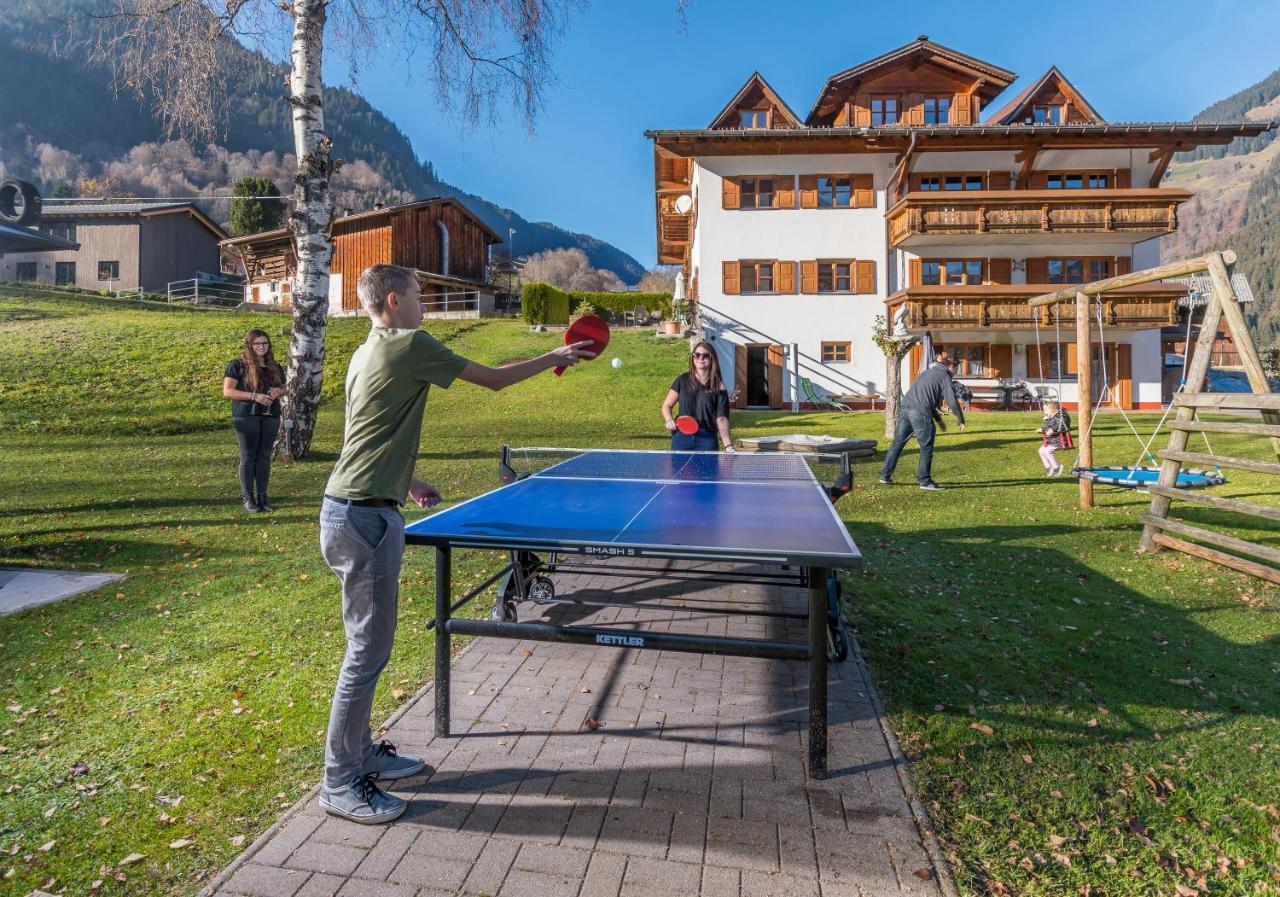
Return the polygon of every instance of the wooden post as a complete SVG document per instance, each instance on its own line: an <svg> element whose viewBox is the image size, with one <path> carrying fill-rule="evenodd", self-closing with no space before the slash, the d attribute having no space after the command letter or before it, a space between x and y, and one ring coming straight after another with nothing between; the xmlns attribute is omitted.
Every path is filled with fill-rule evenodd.
<svg viewBox="0 0 1280 897"><path fill-rule="evenodd" d="M1202 391L1206 379L1216 333L1221 320L1223 303L1219 287L1215 277L1195 347L1187 370L1185 392L1198 393ZM1167 459L1162 462L1158 485L1168 488L1175 486L1181 463L1175 459ZM1170 505L1170 498L1153 493L1149 514L1154 517L1163 518L1167 516ZM1172 429L1167 449L1171 452L1181 452L1185 450L1190 431ZM1147 523L1144 527L1139 546L1140 550L1152 550L1156 544L1157 528ZM1193 405L1182 405L1178 410L1175 420L1190 421L1197 411Z"/></svg>
<svg viewBox="0 0 1280 897"><path fill-rule="evenodd" d="M1089 296L1080 290L1076 295L1076 344L1078 399L1078 425L1080 434L1079 455L1079 466L1087 468L1093 466L1091 429L1092 409L1092 387L1090 319ZM1093 481L1083 477L1079 481L1079 503L1082 510L1094 508Z"/></svg>
<svg viewBox="0 0 1280 897"><path fill-rule="evenodd" d="M1220 292L1222 312L1253 391L1260 394L1270 394L1271 388L1242 313L1223 258L1219 253L1208 257L1208 268L1215 290ZM1280 424L1280 412L1263 410L1262 415L1267 423ZM1272 438L1272 449L1280 459L1280 439Z"/></svg>

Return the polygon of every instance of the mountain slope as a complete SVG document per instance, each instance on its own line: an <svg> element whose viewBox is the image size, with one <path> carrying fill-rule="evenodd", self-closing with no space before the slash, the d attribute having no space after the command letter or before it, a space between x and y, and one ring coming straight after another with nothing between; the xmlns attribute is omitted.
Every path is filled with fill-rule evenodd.
<svg viewBox="0 0 1280 897"><path fill-rule="evenodd" d="M1239 255L1238 269L1247 276L1258 301L1245 311L1259 347L1280 344L1280 304L1276 303L1280 285L1280 155L1280 142L1274 129L1256 138L1238 139L1223 147L1205 147L1177 156L1163 185L1191 190L1197 195L1180 210L1180 232L1163 239L1160 252L1166 261L1223 248L1233 248ZM1194 117L1193 121L1280 121L1280 69L1263 80L1213 105Z"/></svg>
<svg viewBox="0 0 1280 897"><path fill-rule="evenodd" d="M229 194L231 183L217 180L244 166L262 165L286 192L292 180L284 160L293 150L282 67L230 40L224 49L231 102L225 130L215 145L193 154L185 144L164 144L161 127L148 108L129 92L115 93L109 67L89 57L94 34L83 15L111 8L109 0L13 0L0 5L0 165L7 173L42 180L46 193L54 188L59 167L46 161L59 158L72 168L90 176L129 175L132 168L141 195L161 195L159 187L185 185L199 193ZM338 183L340 206L359 211L375 202L438 195L458 196L502 236L512 227L518 231L522 254L549 248L576 247L584 251L594 266L612 270L627 283L637 283L644 269L636 259L609 243L544 222L530 222L519 214L440 179L429 162L420 162L404 132L355 92L338 86L325 89L326 119L338 158L368 165L351 169ZM162 178L137 166L138 155L166 169ZM226 219L225 204L209 204L212 215ZM208 161L229 158L234 163L218 165Z"/></svg>

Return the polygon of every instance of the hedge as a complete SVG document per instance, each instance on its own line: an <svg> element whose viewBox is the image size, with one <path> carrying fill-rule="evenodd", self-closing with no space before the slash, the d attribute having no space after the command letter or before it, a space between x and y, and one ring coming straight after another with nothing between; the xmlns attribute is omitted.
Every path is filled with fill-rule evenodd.
<svg viewBox="0 0 1280 897"><path fill-rule="evenodd" d="M545 283L530 283L523 288L521 301L523 318L530 323L555 324L567 324L570 316L582 303L590 303L597 311L608 312L619 315L641 306L666 318L671 318L672 295L665 293L616 292L566 292Z"/></svg>

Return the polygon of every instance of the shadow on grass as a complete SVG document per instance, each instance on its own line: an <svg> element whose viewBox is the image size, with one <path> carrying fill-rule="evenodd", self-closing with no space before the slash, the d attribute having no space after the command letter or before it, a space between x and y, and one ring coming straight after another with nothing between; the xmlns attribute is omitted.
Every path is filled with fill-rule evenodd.
<svg viewBox="0 0 1280 897"><path fill-rule="evenodd" d="M1159 728L1164 735L1212 727L1236 715L1280 716L1280 695L1265 682L1280 650L1280 635L1250 643L1229 641L1195 621L1212 608L1158 602L1082 564L1078 558L1051 545L1054 537L1080 536L1081 529L1064 525L971 527L894 533L874 524L856 523L849 528L866 556L871 584L854 577L850 603L877 680L888 683L894 709L929 716L938 712L953 714L976 703L974 682L991 694L976 717L1031 729L1041 738L1088 744L1151 739L1156 731L1144 720L1146 708L1177 710L1180 723ZM1168 578L1194 596L1200 584L1193 570L1169 571ZM1135 557L1134 564L1189 563L1178 555ZM1042 539L1047 548L1028 547L1028 537Z"/></svg>

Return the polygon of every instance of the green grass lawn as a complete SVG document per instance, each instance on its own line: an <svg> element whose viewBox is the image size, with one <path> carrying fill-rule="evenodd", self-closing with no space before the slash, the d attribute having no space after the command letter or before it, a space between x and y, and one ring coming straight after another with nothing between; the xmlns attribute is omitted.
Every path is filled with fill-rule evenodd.
<svg viewBox="0 0 1280 897"><path fill-rule="evenodd" d="M336 583L319 557L315 513L341 434L341 373L368 324L333 320L327 342L328 376L312 460L274 469L275 514L247 517L238 504L235 441L219 389L223 370L250 325L277 335L287 319L0 290L0 564L128 572L119 585L0 619L0 895L45 890L138 895L193 893L318 779L331 690L343 649ZM1097 511L1077 511L1075 481L1040 479L1034 415L979 413L965 432L941 436L934 475L952 489L938 494L874 485L874 466L858 465L856 493L838 506L867 559L866 572L848 582L849 611L915 776L966 894L1099 895L1280 893L1280 601L1274 587L1182 555L1136 553L1140 494L1100 489ZM621 370L595 363L494 394L461 384L430 398L418 470L453 502L493 487L500 444L664 447L657 406L686 359L684 343L618 333L608 353L625 359ZM409 551L404 571L400 639L379 695L374 718L384 718L428 679L432 569L426 552ZM510 322L446 322L430 329L462 354L492 363L545 351L560 339ZM741 414L734 415L736 435L801 432L880 436L880 415ZM1105 415L1097 426L1099 463L1129 463L1138 451L1120 418ZM1275 504L1280 490L1260 475L1233 473L1219 494ZM459 586L485 576L489 559L463 553L454 569ZM1262 457L1261 442L1217 437L1218 453ZM1231 528L1246 538L1280 545L1276 528ZM1179 515L1226 529L1227 516L1196 509ZM897 479L910 483L916 455L909 449Z"/></svg>

